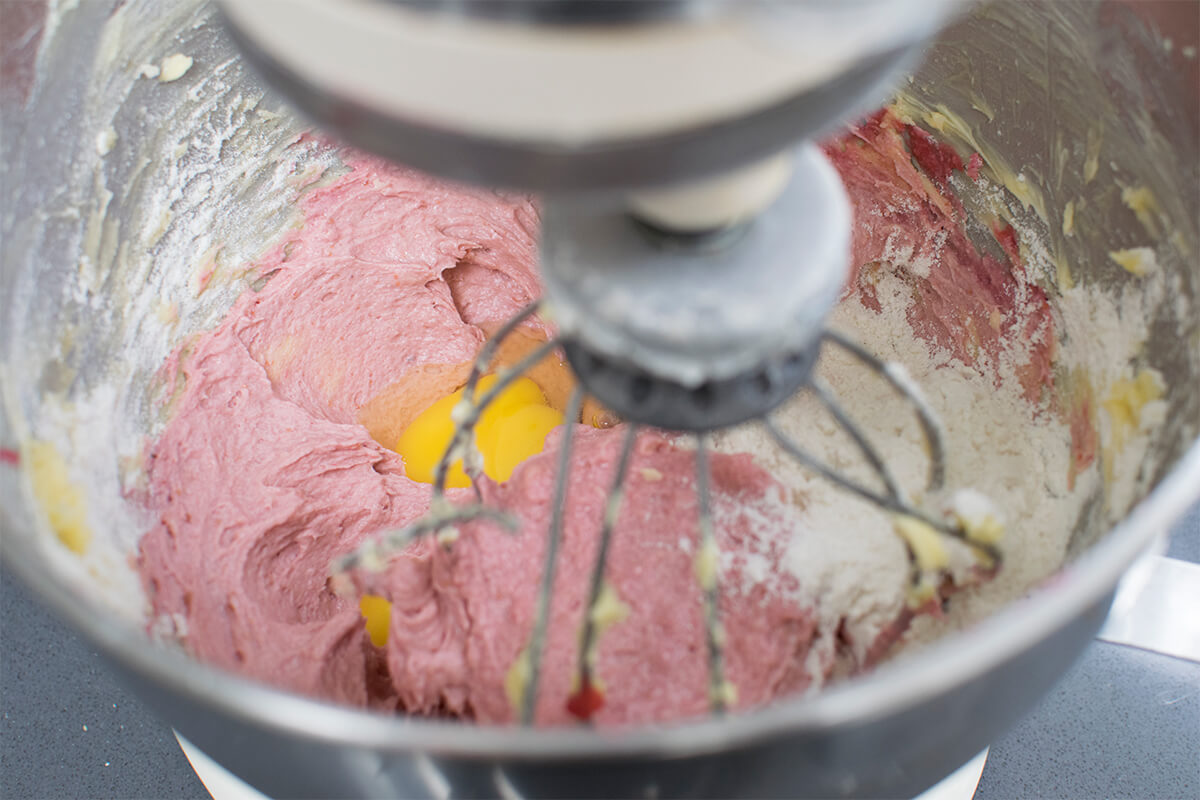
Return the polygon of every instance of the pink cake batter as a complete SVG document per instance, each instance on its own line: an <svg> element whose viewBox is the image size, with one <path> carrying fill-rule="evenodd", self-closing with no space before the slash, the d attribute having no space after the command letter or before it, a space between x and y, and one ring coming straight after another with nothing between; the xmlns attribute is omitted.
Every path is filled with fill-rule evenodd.
<svg viewBox="0 0 1200 800"><path fill-rule="evenodd" d="M139 567L155 616L175 615L187 647L199 659L305 694L362 706L497 722L514 719L504 679L528 642L541 568L560 430L503 485L482 481L485 501L516 513L524 526L515 536L483 524L468 525L450 548L419 542L375 575L358 575L359 588L386 597L393 606L387 647L370 644L355 597L339 597L329 586L330 562L383 530L404 525L427 511L432 487L408 479L392 444L398 423L461 385L468 364L490 330L540 293L535 261L538 211L527 198L452 185L351 153L348 175L302 199L304 222L257 265L272 280L242 296L219 326L179 350L166 367L186 378L166 429L148 450L148 506L159 520L141 539ZM882 113L826 147L845 179L860 222L854 240L855 273L843 302L872 304L870 275L897 240L938 252L930 276L905 275L926 302L911 320L914 332L969 364L998 354L1012 336L1035 342L1020 378L1031 399L1048 387L1055 339L1045 299L1013 263L979 254L962 233L959 207L947 190L946 175L964 164L931 159L911 131ZM693 456L657 433L639 438L607 577L629 613L600 639L598 670L606 695L596 720L611 724L696 717L709 707L704 632L694 559L697 543ZM743 708L802 690L833 668L834 654L807 659L818 630L814 602L779 565L798 510L777 500L784 490L747 455L712 455L712 488L721 550L729 555L721 570L728 677ZM566 523L537 708L540 723L567 722L578 631L602 513L623 430L577 426ZM882 656L913 615L901 604L860 669ZM751 557L765 557L766 574L748 574ZM450 490L451 498L470 499L472 490Z"/></svg>

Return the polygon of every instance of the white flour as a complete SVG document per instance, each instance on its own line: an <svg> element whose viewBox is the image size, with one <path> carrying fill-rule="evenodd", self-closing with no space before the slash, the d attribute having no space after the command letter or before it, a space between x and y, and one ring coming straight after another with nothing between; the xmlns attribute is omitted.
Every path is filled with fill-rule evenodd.
<svg viewBox="0 0 1200 800"><path fill-rule="evenodd" d="M876 286L884 312L876 314L851 297L836 309L829 326L851 335L879 357L904 365L945 425L947 492L972 486L990 497L1005 517L1004 567L995 580L953 596L945 619L917 618L896 652L973 623L1028 591L1062 566L1073 527L1101 482L1098 463L1085 470L1068 490L1071 434L1063 415L1027 403L1012 367L1022 353L999 365L1000 386L976 368L968 368L913 336L907 320L911 288L889 273ZM714 448L724 452L749 452L793 491L802 512L786 564L817 604L824 636L813 658L830 651L840 623L858 660L879 632L895 620L904 606L908 561L887 514L810 473L777 447L761 425L751 424L714 436ZM915 414L884 381L837 348L826 347L818 370L912 497L935 505L945 499L921 497L929 463ZM1088 369L1099 395L1117 375L1111 365L1126 363L1116 353L1135 355L1147 336L1144 314L1094 288L1069 289L1063 302L1075 312L1065 330L1072 335L1060 354L1062 366ZM868 485L877 486L854 446L816 399L804 393L776 413L781 427L808 452ZM1143 461L1146 436L1125 446L1116 469L1122 473ZM1124 497L1110 503L1118 516L1130 500ZM1132 488L1136 481L1120 473L1115 483ZM1154 409L1147 409L1145 422L1153 422Z"/></svg>

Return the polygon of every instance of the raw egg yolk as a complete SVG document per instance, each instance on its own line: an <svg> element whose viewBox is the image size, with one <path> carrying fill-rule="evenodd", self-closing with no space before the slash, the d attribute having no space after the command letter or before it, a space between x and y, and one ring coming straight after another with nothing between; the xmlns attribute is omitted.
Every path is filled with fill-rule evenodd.
<svg viewBox="0 0 1200 800"><path fill-rule="evenodd" d="M483 449L485 472L494 480L501 482L508 480L517 466L527 458L541 452L544 447L546 436L563 422L563 414L545 405L527 405L515 411L498 423L494 446L489 450Z"/></svg>
<svg viewBox="0 0 1200 800"><path fill-rule="evenodd" d="M548 433L563 422L563 414L549 406L542 391L533 380L522 376L500 392L481 414L475 428L475 442L482 455L485 475L499 482L507 480L520 462L542 450ZM449 445L455 430L452 413L464 394L461 389L434 403L414 419L401 435L395 450L403 457L407 476L419 482L433 483L437 465ZM448 470L446 485L452 488L465 488L471 485L459 459ZM496 384L496 375L488 375L478 381L475 397L480 398Z"/></svg>
<svg viewBox="0 0 1200 800"><path fill-rule="evenodd" d="M365 628L372 645L381 648L387 645L391 611L391 603L382 597L374 595L366 594L360 598L360 612L365 621Z"/></svg>
<svg viewBox="0 0 1200 800"><path fill-rule="evenodd" d="M435 402L415 418L399 437L395 450L402 457L407 476L413 480L425 483L433 483L437 464L450 444L454 431L451 413L461 398L462 389ZM463 488L471 486L460 460L452 464L447 475L446 486L453 488Z"/></svg>

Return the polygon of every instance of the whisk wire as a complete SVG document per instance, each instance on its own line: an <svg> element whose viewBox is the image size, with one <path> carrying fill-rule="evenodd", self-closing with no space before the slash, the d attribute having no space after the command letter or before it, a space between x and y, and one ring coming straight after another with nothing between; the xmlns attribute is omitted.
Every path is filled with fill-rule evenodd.
<svg viewBox="0 0 1200 800"><path fill-rule="evenodd" d="M624 483L631 462L639 425L628 422L614 475L611 489L606 500L596 558L591 572L588 600L586 605L578 661L579 689L585 692L593 687L598 629L596 614L599 606L608 557L610 543L624 497Z"/></svg>
<svg viewBox="0 0 1200 800"><path fill-rule="evenodd" d="M337 576L360 568L375 571L381 570L389 556L402 550L415 541L425 536L444 533L457 524L483 519L494 522L510 533L515 533L520 525L512 514L485 505L472 505L435 510L411 524L403 527L386 531L382 534L365 542L355 550L334 560L331 566L331 574Z"/></svg>
<svg viewBox="0 0 1200 800"><path fill-rule="evenodd" d="M530 369L549 355L559 344L558 339L551 339L538 346L514 364L501 370L497 375L497 381L478 399L474 397L478 379L490 360L483 361L484 366L480 367L481 360L477 359L463 391L463 398L451 414L455 424L455 430L451 440L436 466L433 495L433 503L435 507L442 503L450 467L458 459L462 457L469 474L478 471L469 466L466 451L476 425L484 410L506 389ZM575 419L568 414L567 420ZM577 408L575 418L579 413Z"/></svg>
<svg viewBox="0 0 1200 800"><path fill-rule="evenodd" d="M345 573L358 569L380 571L388 558L422 537L434 535L447 546L458 537L457 524L487 519L509 533L518 530L519 522L512 513L484 506L477 479L481 470L473 444L474 430L485 410L517 379L563 344L557 337L538 345L515 363L497 371L496 381L476 399L477 385L507 337L543 307L536 300L506 322L485 342L474 360L460 400L451 413L455 432L436 466L429 513L410 525L385 532L332 562L333 578L346 581ZM913 597L941 575L946 561L932 558L938 534L961 540L992 567L999 567L1001 552L987 537L969 535L965 523L929 513L912 502L881 455L826 382L812 375L806 385L853 443L882 486L882 493L824 463L787 435L769 414L760 420L768 434L785 453L826 480L894 515L910 564ZM584 386L577 384L569 396L559 448L543 565L529 641L510 674L510 694L521 724L532 725L535 714L554 587L564 530L574 430L584 401ZM640 426L628 420L602 519L596 557L592 565L577 654L577 684L567 708L586 722L603 703L603 693L596 673L597 644L608 619L614 617L611 597L606 599L605 579L611 545ZM725 678L725 634L720 615L720 553L714 526L707 434L700 432L695 438L698 545L692 566L701 591L707 656L709 705L713 714L724 714L736 701L736 688ZM882 361L850 338L827 329L821 339L844 350L886 381L914 410L925 438L930 461L926 489L937 490L945 483L945 455L941 424L917 386L899 366ZM475 488L476 503L455 507L445 501L445 490L451 464L460 459Z"/></svg>
<svg viewBox="0 0 1200 800"><path fill-rule="evenodd" d="M711 711L716 715L722 715L732 701L733 687L725 679L723 648L725 634L720 618L719 604L720 596L719 567L720 555L715 535L711 506L710 474L705 434L697 434L695 454L700 544L696 559L696 571L702 592L709 672L709 695Z"/></svg>
<svg viewBox="0 0 1200 800"><path fill-rule="evenodd" d="M476 355L463 390L463 397L471 404L467 407L479 413L486 405L481 397L480 402L475 403L475 390L480 379L497 353L501 343L524 322L532 317L541 309L543 302L540 298L529 303L503 324L492 335L488 337ZM433 506L438 507L442 502L450 466L465 448L465 443L470 434L470 429L461 438L456 425L456 431L435 469L434 477ZM513 377L500 391L517 378ZM466 468L468 459L464 459L464 466ZM477 499L480 494L476 486ZM533 361L535 365L540 359Z"/></svg>
<svg viewBox="0 0 1200 800"><path fill-rule="evenodd" d="M810 390L831 414L839 425L851 438L865 459L884 485L887 496L895 502L900 502L902 496L899 485L878 452L838 402L832 391L824 381L814 377L810 382Z"/></svg>
<svg viewBox="0 0 1200 800"><path fill-rule="evenodd" d="M930 462L927 488L931 490L942 489L945 479L945 453L943 432L941 422L916 384L898 364L883 361L853 340L838 332L826 329L822 338L836 345L852 355L889 383L914 409L928 446Z"/></svg>
<svg viewBox="0 0 1200 800"><path fill-rule="evenodd" d="M794 459L832 483L872 503L893 511L902 511L906 508L899 496L893 497L881 494L853 479L845 476L806 451L783 432L774 419L768 416L763 419L761 424L776 443L789 455Z"/></svg>
<svg viewBox="0 0 1200 800"><path fill-rule="evenodd" d="M962 542L972 549L976 554L984 556L986 562L994 568L1002 562L1002 552L994 543L973 540L959 523L952 523L929 513L908 501L902 493L895 495L878 493L821 462L783 432L776 421L768 416L763 419L762 424L774 441L790 456L825 479L885 510L895 514L913 518L930 527L936 532ZM915 562L916 556L907 540L905 544L911 562ZM850 425L855 426L854 422L847 416Z"/></svg>
<svg viewBox="0 0 1200 800"><path fill-rule="evenodd" d="M553 494L551 514L541 584L537 599L534 626L528 647L529 679L521 694L521 723L527 725L532 724L536 704L540 675L540 664L548 624L550 603L557 569L558 553L561 541L565 513L574 425L572 421L578 418L583 403L583 389L577 385L572 391L568 404L558 456L558 471Z"/></svg>

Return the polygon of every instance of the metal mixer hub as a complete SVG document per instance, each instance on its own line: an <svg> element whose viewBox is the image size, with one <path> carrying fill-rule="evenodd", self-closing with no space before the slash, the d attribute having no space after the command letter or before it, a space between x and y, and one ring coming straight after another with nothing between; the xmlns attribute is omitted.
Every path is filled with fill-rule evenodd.
<svg viewBox="0 0 1200 800"><path fill-rule="evenodd" d="M695 431L716 429L764 415L792 395L809 376L825 317L842 291L849 260L851 207L836 172L816 147L807 143L796 150L791 175L777 199L757 215L726 228L695 235L649 231L622 207L550 198L544 213L542 261L548 307L561 333L569 361L588 390L624 418L660 427Z"/></svg>

